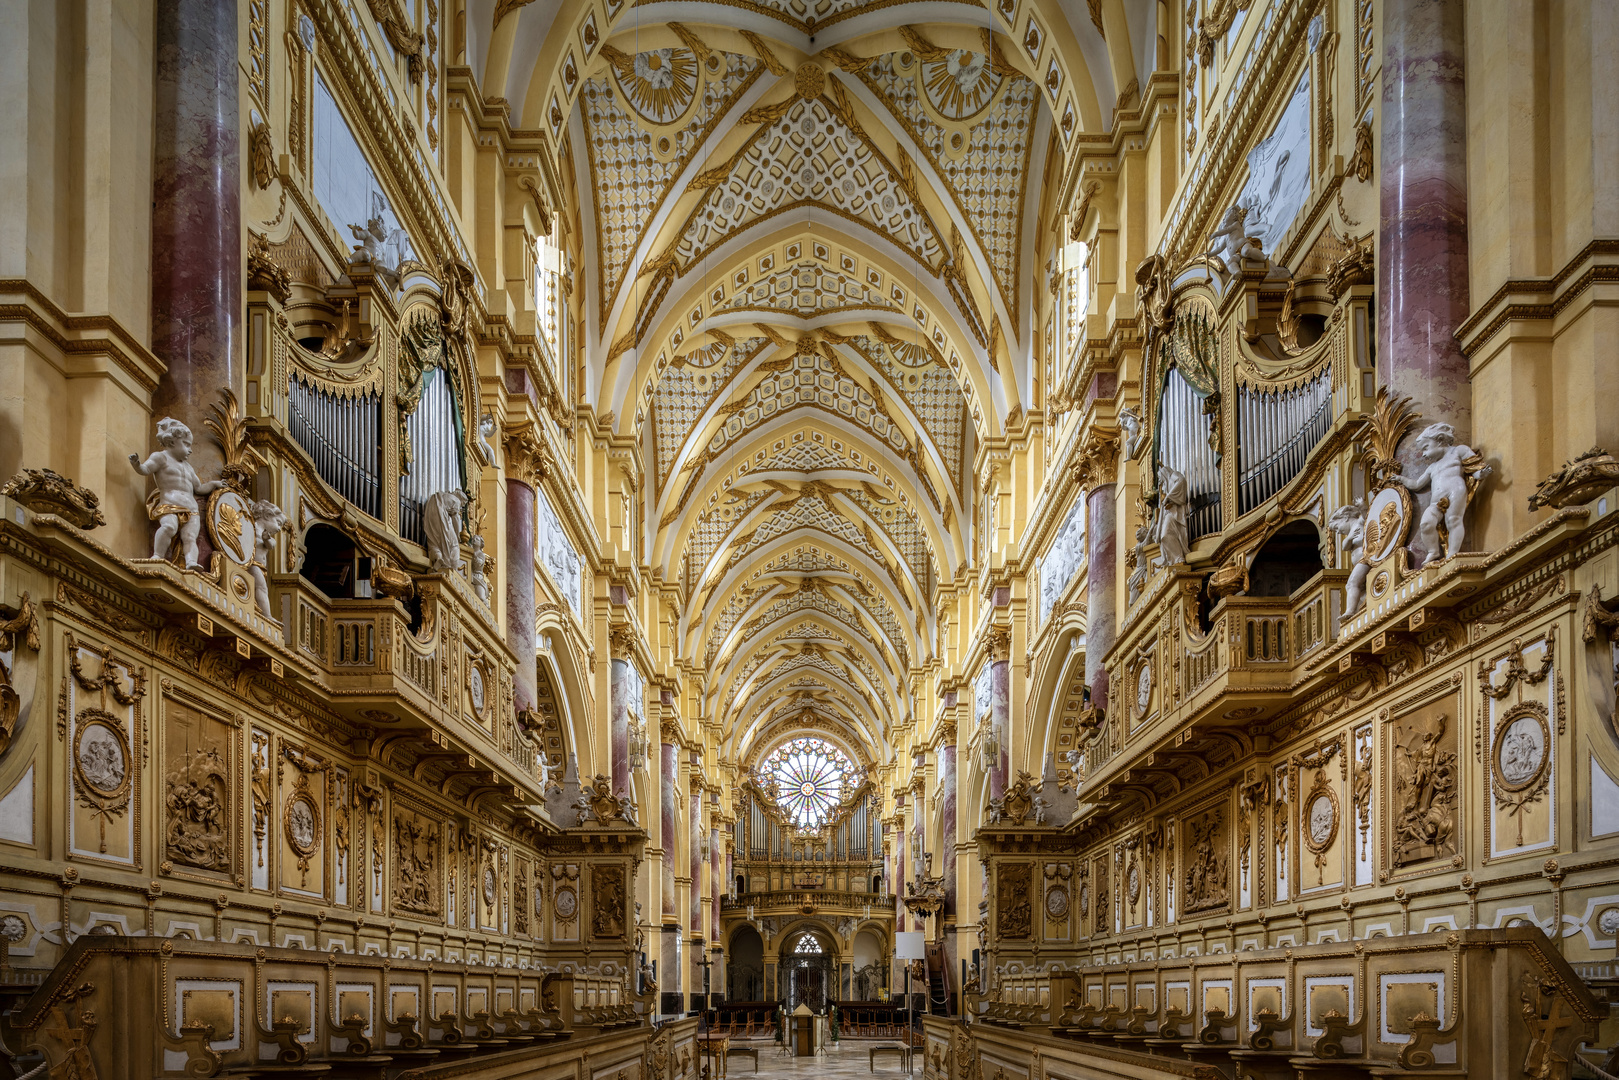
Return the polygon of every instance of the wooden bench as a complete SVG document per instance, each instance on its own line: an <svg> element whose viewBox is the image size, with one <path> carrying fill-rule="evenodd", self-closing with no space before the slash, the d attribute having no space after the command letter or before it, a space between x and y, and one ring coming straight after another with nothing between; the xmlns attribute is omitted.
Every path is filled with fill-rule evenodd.
<svg viewBox="0 0 1619 1080"><path fill-rule="evenodd" d="M754 1073L757 1074L759 1070L758 1047L731 1046L726 1049L725 1056L727 1059L731 1056L736 1055L746 1055L750 1057L754 1066Z"/></svg>
<svg viewBox="0 0 1619 1080"><path fill-rule="evenodd" d="M881 1052L893 1052L899 1054L902 1062L908 1070L910 1049L903 1045L882 1045L869 1047L869 1072L875 1072L875 1056Z"/></svg>

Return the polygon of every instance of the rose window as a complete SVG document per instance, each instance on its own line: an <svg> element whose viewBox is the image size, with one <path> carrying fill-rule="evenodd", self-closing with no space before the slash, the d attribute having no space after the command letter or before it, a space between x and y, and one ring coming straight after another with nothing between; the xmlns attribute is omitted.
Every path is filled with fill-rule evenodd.
<svg viewBox="0 0 1619 1080"><path fill-rule="evenodd" d="M774 783L779 804L794 824L802 828L816 828L826 823L832 811L843 799L853 782L854 766L841 750L821 739L801 738L789 741L772 752L762 764L761 770L767 783Z"/></svg>

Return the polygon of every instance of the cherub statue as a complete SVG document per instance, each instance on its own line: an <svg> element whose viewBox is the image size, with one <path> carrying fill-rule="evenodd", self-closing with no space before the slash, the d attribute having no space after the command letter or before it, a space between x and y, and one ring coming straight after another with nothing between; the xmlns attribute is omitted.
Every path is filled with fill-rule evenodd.
<svg viewBox="0 0 1619 1080"><path fill-rule="evenodd" d="M184 422L165 416L157 424L157 436L164 449L153 452L143 463L135 453L128 456L132 466L139 474L153 476L156 487L146 500L149 518L159 523L154 539L153 559L165 559L175 538L179 537L185 568L203 570L198 559L198 536L202 522L197 496L205 496L225 486L221 479L203 483L188 459L192 454L193 434Z"/></svg>
<svg viewBox="0 0 1619 1080"><path fill-rule="evenodd" d="M1032 802L1035 824L1040 825L1047 825L1046 816L1051 804L1050 800L1046 799L1042 793L1035 793Z"/></svg>
<svg viewBox="0 0 1619 1080"><path fill-rule="evenodd" d="M1132 458L1139 446L1142 430L1142 420L1140 415L1132 406L1127 406L1120 410L1118 417L1118 423L1125 433L1124 450L1126 458Z"/></svg>
<svg viewBox="0 0 1619 1080"><path fill-rule="evenodd" d="M1240 267L1240 261L1245 240L1244 227L1248 213L1247 207L1234 203L1225 213L1218 228L1211 235L1209 248L1205 257L1218 264L1223 273L1235 273Z"/></svg>
<svg viewBox="0 0 1619 1080"><path fill-rule="evenodd" d="M471 540L471 584L481 600L487 603L490 595L490 585L484 569L489 559L485 552L485 542L482 534L475 534Z"/></svg>
<svg viewBox="0 0 1619 1080"><path fill-rule="evenodd" d="M1330 531L1338 533L1344 537L1344 549L1352 568L1345 590L1345 607L1342 617L1347 618L1355 613L1361 605L1365 580L1369 571L1369 564L1363 560L1364 532L1368 510L1363 498L1336 509L1329 517L1327 524Z"/></svg>
<svg viewBox="0 0 1619 1080"><path fill-rule="evenodd" d="M1419 534L1427 553L1423 565L1441 558L1449 558L1461 551L1465 541L1464 512L1479 483L1494 471L1471 446L1456 443L1453 427L1447 423L1436 423L1427 427L1417 438L1417 450L1429 465L1414 480L1397 473L1390 479L1411 491L1432 490L1432 500L1420 519Z"/></svg>
<svg viewBox="0 0 1619 1080"><path fill-rule="evenodd" d="M378 215L370 218L365 226L349 224L349 229L360 246L350 257L350 263L367 263L393 287L398 287L398 267L404 245L404 229L389 230L383 217Z"/></svg>
<svg viewBox="0 0 1619 1080"><path fill-rule="evenodd" d="M1160 547L1158 564L1170 567L1186 562L1189 550L1188 539L1189 492L1187 476L1170 466L1163 464L1160 468L1159 502L1153 534Z"/></svg>
<svg viewBox="0 0 1619 1080"><path fill-rule="evenodd" d="M583 825L585 821L594 817L590 790L582 784L579 794L571 806L578 812L577 825Z"/></svg>
<svg viewBox="0 0 1619 1080"><path fill-rule="evenodd" d="M423 525L430 564L434 570L458 571L463 564L459 548L461 518L467 502L465 494L457 489L428 495L423 503Z"/></svg>
<svg viewBox="0 0 1619 1080"><path fill-rule="evenodd" d="M266 619L273 619L266 575L271 551L278 536L287 526L287 515L275 502L267 500L261 500L252 504L250 509L254 526L255 541L253 559L250 572L254 582L255 601L260 612Z"/></svg>

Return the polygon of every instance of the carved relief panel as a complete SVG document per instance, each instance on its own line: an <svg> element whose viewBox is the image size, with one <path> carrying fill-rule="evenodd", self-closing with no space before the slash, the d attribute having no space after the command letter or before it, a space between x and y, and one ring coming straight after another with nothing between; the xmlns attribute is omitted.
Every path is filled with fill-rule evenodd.
<svg viewBox="0 0 1619 1080"><path fill-rule="evenodd" d="M996 940L1028 939L1032 932L1032 865L1024 862L1001 862L995 867L996 888Z"/></svg>
<svg viewBox="0 0 1619 1080"><path fill-rule="evenodd" d="M1112 878L1111 858L1104 854L1093 861L1091 879L1093 894L1090 901L1092 909L1092 934L1104 935L1113 932L1113 901L1110 886Z"/></svg>
<svg viewBox="0 0 1619 1080"><path fill-rule="evenodd" d="M1185 818L1182 835L1181 869L1182 881L1181 911L1187 916L1227 907L1231 897L1231 879L1230 825L1225 807L1217 806Z"/></svg>
<svg viewBox="0 0 1619 1080"><path fill-rule="evenodd" d="M553 940L561 942L576 942L580 940L580 867L575 863L551 865L550 872L552 880L551 909Z"/></svg>
<svg viewBox="0 0 1619 1080"><path fill-rule="evenodd" d="M1347 831L1344 813L1348 775L1348 761L1344 749L1344 735L1339 735L1295 756L1293 781L1299 794L1295 806L1295 823L1298 839L1296 873L1299 896L1340 887L1343 881Z"/></svg>
<svg viewBox="0 0 1619 1080"><path fill-rule="evenodd" d="M249 738L250 742L247 767L250 792L252 827L249 873L252 888L267 891L270 887L272 862L276 848L270 834L270 820L273 812L272 737L270 733L258 728L252 728Z"/></svg>
<svg viewBox="0 0 1619 1080"><path fill-rule="evenodd" d="M141 809L144 744L141 711L145 671L120 657L111 646L100 647L67 635L64 643L70 672L64 679L64 693L57 720L57 735L66 744L66 786L72 801L68 816L70 854L134 866L140 862L140 832L136 824Z"/></svg>
<svg viewBox="0 0 1619 1080"><path fill-rule="evenodd" d="M392 821L392 863L391 874L393 906L397 912L418 917L439 917L443 912L443 829L436 816L400 806L396 799Z"/></svg>
<svg viewBox="0 0 1619 1080"><path fill-rule="evenodd" d="M1451 682L1432 687L1380 714L1383 729L1384 776L1379 823L1385 868L1380 875L1381 880L1449 866L1461 850L1460 785L1460 697Z"/></svg>
<svg viewBox="0 0 1619 1080"><path fill-rule="evenodd" d="M592 867L591 882L592 900L591 937L597 940L624 940L628 918L628 898L626 894L625 869L622 865L598 866Z"/></svg>
<svg viewBox="0 0 1619 1080"><path fill-rule="evenodd" d="M503 907L504 881L502 871L502 856L505 849L492 838L486 837L481 840L473 885L479 926L489 930L500 930Z"/></svg>
<svg viewBox="0 0 1619 1080"><path fill-rule="evenodd" d="M180 701L172 690L162 697L163 758L160 768L164 780L161 870L183 876L201 876L215 880L235 880L240 874L237 837L242 834L239 802L237 732L234 724L216 714Z"/></svg>
<svg viewBox="0 0 1619 1080"><path fill-rule="evenodd" d="M328 853L327 832L330 815L329 794L329 765L305 750L283 743L277 770L280 809L270 826L278 846L279 885L282 891L305 896L324 896Z"/></svg>
<svg viewBox="0 0 1619 1080"><path fill-rule="evenodd" d="M1041 897L1041 917L1043 929L1043 938L1048 941L1071 941L1075 902L1073 898L1073 866L1068 863L1044 863L1043 868L1043 881Z"/></svg>
<svg viewBox="0 0 1619 1080"><path fill-rule="evenodd" d="M1489 854L1494 858L1556 847L1557 735L1566 727L1562 698L1562 675L1555 670L1556 629L1552 627L1538 640L1514 639L1505 652L1481 661L1477 675L1482 699L1480 743L1489 826Z"/></svg>

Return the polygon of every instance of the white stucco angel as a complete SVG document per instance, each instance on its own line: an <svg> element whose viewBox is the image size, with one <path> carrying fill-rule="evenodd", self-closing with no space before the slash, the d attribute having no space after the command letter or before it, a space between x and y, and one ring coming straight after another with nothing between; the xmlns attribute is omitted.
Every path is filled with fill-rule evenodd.
<svg viewBox="0 0 1619 1080"><path fill-rule="evenodd" d="M1370 565L1363 560L1364 542L1364 533L1368 509L1363 498L1341 507L1329 516L1327 523L1329 530L1342 535L1345 555L1352 569L1345 587L1345 605L1342 617L1347 618L1355 613L1361 605L1365 581Z"/></svg>
<svg viewBox="0 0 1619 1080"><path fill-rule="evenodd" d="M490 594L490 586L486 572L486 568L489 558L485 551L485 542L482 535L475 534L471 541L471 583L480 600L488 602Z"/></svg>
<svg viewBox="0 0 1619 1080"><path fill-rule="evenodd" d="M1133 406L1126 406L1118 413L1118 423L1124 434L1124 452L1126 458L1133 458L1139 446L1142 433L1142 418Z"/></svg>
<svg viewBox="0 0 1619 1080"><path fill-rule="evenodd" d="M166 416L157 424L157 437L164 449L153 452L143 463L135 453L128 456L132 466L141 475L152 476L156 486L147 499L148 516L159 523L154 539L153 559L165 559L177 535L179 539L185 568L202 570L198 557L198 537L202 521L197 497L210 494L225 486L222 480L202 482L189 460L193 444L193 433L183 422Z"/></svg>
<svg viewBox="0 0 1619 1080"><path fill-rule="evenodd" d="M350 263L368 263L395 288L398 282L398 268L403 259L407 242L405 231L401 229L389 230L383 217L379 215L370 218L364 226L352 224L348 226L358 245L350 257Z"/></svg>
<svg viewBox="0 0 1619 1080"><path fill-rule="evenodd" d="M467 502L465 494L457 489L430 494L423 502L423 527L430 564L433 570L458 571L462 565L459 544L461 518Z"/></svg>
<svg viewBox="0 0 1619 1080"><path fill-rule="evenodd" d="M1219 225L1211 235L1206 257L1212 262L1217 263L1220 270L1227 274L1235 273L1240 267L1240 261L1246 237L1245 224L1249 209L1239 204L1233 204L1226 211Z"/></svg>
<svg viewBox="0 0 1619 1080"><path fill-rule="evenodd" d="M253 522L255 539L253 561L250 570L254 583L255 602L261 614L268 619L274 619L272 612L266 577L271 551L280 533L286 528L288 520L286 513L273 501L261 500L253 503L250 508Z"/></svg>
<svg viewBox="0 0 1619 1080"><path fill-rule="evenodd" d="M1170 567L1186 562L1189 550L1188 537L1189 490L1186 476L1171 466L1161 465L1159 479L1159 503L1153 538L1158 542L1160 549L1158 564Z"/></svg>
<svg viewBox="0 0 1619 1080"><path fill-rule="evenodd" d="M1424 563L1452 557L1462 550L1465 542L1464 514L1470 499L1480 482L1494 471L1472 447L1456 442L1453 427L1447 423L1435 423L1427 427L1417 438L1417 449L1428 465L1415 479L1396 474L1390 479L1414 492L1432 488L1431 502L1420 519L1419 534L1427 553Z"/></svg>

